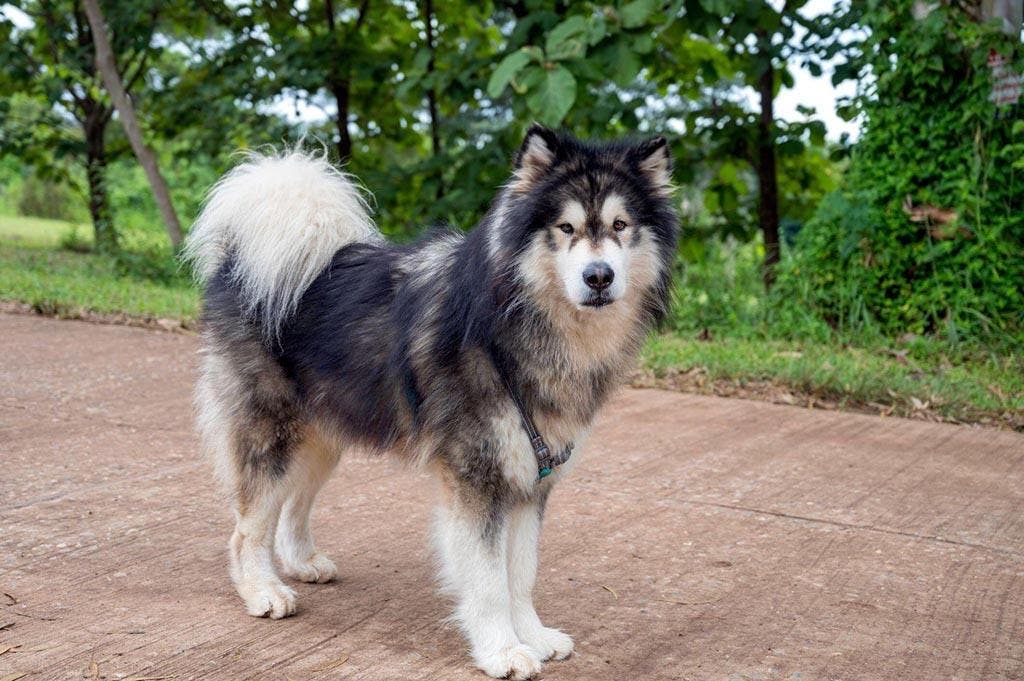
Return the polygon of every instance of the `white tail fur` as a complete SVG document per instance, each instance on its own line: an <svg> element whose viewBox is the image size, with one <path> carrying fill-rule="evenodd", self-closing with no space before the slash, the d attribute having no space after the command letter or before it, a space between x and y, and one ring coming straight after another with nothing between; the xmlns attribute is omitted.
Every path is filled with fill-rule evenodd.
<svg viewBox="0 0 1024 681"><path fill-rule="evenodd" d="M265 331L272 336L295 309L302 295L315 278L323 271L339 248L354 242L379 242L383 239L369 215L365 198L350 177L332 166L322 155L316 156L297 150L290 150L278 155L268 156L253 152L240 164L223 176L211 190L186 242L185 257L193 263L197 277L203 282L214 276L229 254L235 258L233 276L239 286L246 313L251 314L259 307Z"/></svg>

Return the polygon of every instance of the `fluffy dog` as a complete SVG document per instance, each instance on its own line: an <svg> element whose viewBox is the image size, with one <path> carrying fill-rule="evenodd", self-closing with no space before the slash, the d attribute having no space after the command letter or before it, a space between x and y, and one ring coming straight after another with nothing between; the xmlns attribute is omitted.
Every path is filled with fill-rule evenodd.
<svg viewBox="0 0 1024 681"><path fill-rule="evenodd" d="M200 432L232 497L237 523L229 545L231 575L250 615L280 618L295 613L297 595L277 576L275 552L285 575L308 582L330 582L337 574L333 561L316 550L308 521L315 496L341 456L350 451L387 452L432 471L443 485L434 531L443 585L456 601L455 618L468 640L475 663L490 676L526 679L538 673L544 660L566 658L574 648L570 636L541 624L532 603L541 520L549 491L568 471L596 413L630 369L646 334L666 313L679 222L670 197L670 157L665 139L592 144L534 125L516 156L512 176L479 224L469 234L438 230L412 246L388 244L373 225L358 187L324 159L294 151L275 156L251 156L218 181L192 231L186 248L205 287L202 373L197 391Z"/></svg>

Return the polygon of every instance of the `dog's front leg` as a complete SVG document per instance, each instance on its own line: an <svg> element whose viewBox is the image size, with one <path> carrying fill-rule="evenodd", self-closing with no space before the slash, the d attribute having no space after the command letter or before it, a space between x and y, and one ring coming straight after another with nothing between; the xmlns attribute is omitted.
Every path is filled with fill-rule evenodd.
<svg viewBox="0 0 1024 681"><path fill-rule="evenodd" d="M553 659L562 660L573 652L573 642L570 636L556 629L543 626L534 608L532 594L537 571L539 538L544 506L543 500L518 505L510 512L509 523L508 571L512 607L513 627L520 640L540 653L543 660Z"/></svg>
<svg viewBox="0 0 1024 681"><path fill-rule="evenodd" d="M457 603L454 616L468 640L474 661L481 670L496 678L528 679L539 673L541 666L540 654L520 641L513 625L508 573L508 551L509 519L507 511L484 499L477 499L472 503L452 498L449 503L439 508L436 529L436 540L441 560L443 585L455 598Z"/></svg>

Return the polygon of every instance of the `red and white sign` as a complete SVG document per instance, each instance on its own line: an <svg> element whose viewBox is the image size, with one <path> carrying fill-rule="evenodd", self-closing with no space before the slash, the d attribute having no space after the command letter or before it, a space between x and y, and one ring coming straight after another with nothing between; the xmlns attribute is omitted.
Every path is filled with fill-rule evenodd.
<svg viewBox="0 0 1024 681"><path fill-rule="evenodd" d="M988 98L998 106L1011 106L1017 104L1020 99L1022 91L1022 78L1020 74L1012 70L1010 62L994 51L989 54L988 62L992 75L992 92Z"/></svg>

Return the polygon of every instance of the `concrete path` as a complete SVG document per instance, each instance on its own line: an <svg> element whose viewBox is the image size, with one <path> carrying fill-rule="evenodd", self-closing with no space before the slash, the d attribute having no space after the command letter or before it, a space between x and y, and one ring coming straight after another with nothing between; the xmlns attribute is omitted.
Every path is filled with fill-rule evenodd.
<svg viewBox="0 0 1024 681"><path fill-rule="evenodd" d="M653 391L624 391L602 416L576 474L554 494L548 517L536 598L542 618L576 636L577 655L545 666L544 679L789 679L1024 679L1024 438L1020 434ZM232 521L196 451L189 410L197 344L193 336L21 316L0 317L0 679L126 679L484 679L470 666L457 633L441 622L448 609L434 591L427 538L432 490L425 477L380 462L348 461L327 487L315 516L320 544L340 563L343 580L331 585L299 585L300 612L284 622L246 617L227 579L225 549Z"/></svg>

